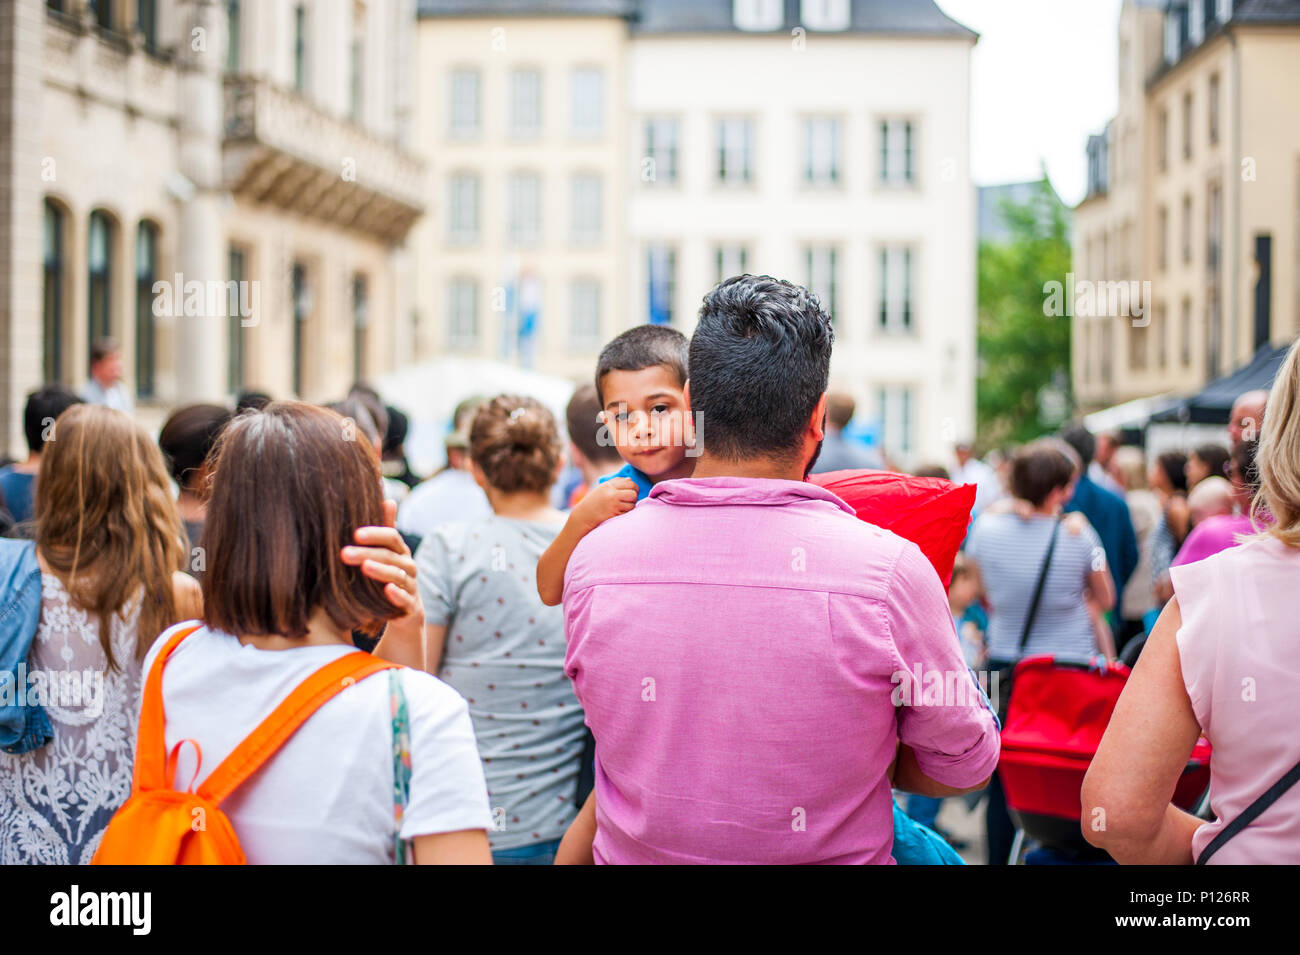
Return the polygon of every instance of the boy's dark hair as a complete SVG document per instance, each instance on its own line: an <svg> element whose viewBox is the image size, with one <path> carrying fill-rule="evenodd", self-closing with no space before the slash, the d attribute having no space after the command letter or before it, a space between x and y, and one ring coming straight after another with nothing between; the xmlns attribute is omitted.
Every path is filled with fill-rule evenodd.
<svg viewBox="0 0 1300 955"><path fill-rule="evenodd" d="M220 404L192 404L178 409L171 414L160 431L158 443L166 458L173 478L182 489L189 488L199 473L222 431L232 418L232 412Z"/></svg>
<svg viewBox="0 0 1300 955"><path fill-rule="evenodd" d="M67 408L82 403L82 399L68 388L58 385L47 385L32 392L27 396L24 412L24 434L29 451L35 454L40 454L43 448L47 422L55 421Z"/></svg>
<svg viewBox="0 0 1300 955"><path fill-rule="evenodd" d="M1095 456L1096 440L1093 434L1082 424L1076 423L1068 426L1061 432L1060 438L1072 447L1079 456L1085 469L1091 464Z"/></svg>
<svg viewBox="0 0 1300 955"><path fill-rule="evenodd" d="M220 436L215 452L213 478L203 541L207 554L207 569L202 580L204 620L210 627L234 634L263 635L276 634L298 640L306 635L311 614L320 607L339 630L378 635L385 622L402 614L384 595L384 583L367 578L358 567L344 564L339 555L358 527L383 525L384 516L379 463L372 447L363 440L339 440L345 423L337 413L300 402L280 401L234 418Z"/></svg>
<svg viewBox="0 0 1300 955"><path fill-rule="evenodd" d="M1068 486L1080 464L1071 451L1072 446L1064 442L1048 438L1034 441L1018 450L1013 457L1009 482L1012 495L1038 508L1054 490Z"/></svg>
<svg viewBox="0 0 1300 955"><path fill-rule="evenodd" d="M577 388L571 397L566 409L566 423L570 440L587 459L594 464L618 462L622 460L613 444L602 445L598 440L600 425L597 416L602 410L600 399L594 386L589 383Z"/></svg>
<svg viewBox="0 0 1300 955"><path fill-rule="evenodd" d="M612 371L636 371L656 366L665 366L674 372L681 387L688 379L689 341L682 333L668 326L647 324L635 327L622 333L606 344L599 355L595 378L595 386L602 409L604 405L602 383L605 375Z"/></svg>
<svg viewBox="0 0 1300 955"><path fill-rule="evenodd" d="M792 283L767 276L744 275L724 280L705 297L690 347L690 406L707 428L707 452L729 461L758 456L789 460L795 456L814 409L827 388L834 335L831 321L815 295Z"/></svg>

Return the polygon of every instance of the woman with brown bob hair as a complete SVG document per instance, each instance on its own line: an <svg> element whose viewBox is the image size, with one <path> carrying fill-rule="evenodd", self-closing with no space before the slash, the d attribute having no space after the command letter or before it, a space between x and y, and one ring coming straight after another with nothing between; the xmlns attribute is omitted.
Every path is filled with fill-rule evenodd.
<svg viewBox="0 0 1300 955"><path fill-rule="evenodd" d="M429 627L429 667L468 699L494 809L502 823L490 834L495 864L551 865L563 834L576 814L584 737L584 717L563 667L566 647L561 607L543 606L536 585L537 561L562 527L565 517L550 505L550 492L562 463L562 448L553 414L533 398L501 395L479 406L469 431L471 471L492 506L492 517L442 525L425 537L418 551L419 580Z"/></svg>
<svg viewBox="0 0 1300 955"><path fill-rule="evenodd" d="M245 413L229 423L215 448L206 526L203 625L174 649L163 670L162 691L167 751L188 738L202 747L182 747L176 769L177 785L200 784L293 689L322 667L354 651L352 632L383 636L375 653L421 666L424 648L423 614L410 553L392 525L394 506L382 500L379 464L373 449L344 418L332 411L297 402L273 402L260 412ZM412 840L417 863L489 862L485 830L492 820L466 704L453 689L420 669L403 669L352 684L315 711L261 769L222 803L249 863L385 863ZM399 797L402 764L395 764L401 712L409 725L409 792ZM172 635L163 633L145 666Z"/></svg>
<svg viewBox="0 0 1300 955"><path fill-rule="evenodd" d="M150 436L127 414L101 406L78 403L60 415L44 447L35 495L36 556L40 571L40 618L18 689L48 715L53 739L23 755L0 755L0 863L88 864L109 820L130 793L143 652L162 629L199 612L198 584L180 571L185 561L182 528L162 455Z"/></svg>

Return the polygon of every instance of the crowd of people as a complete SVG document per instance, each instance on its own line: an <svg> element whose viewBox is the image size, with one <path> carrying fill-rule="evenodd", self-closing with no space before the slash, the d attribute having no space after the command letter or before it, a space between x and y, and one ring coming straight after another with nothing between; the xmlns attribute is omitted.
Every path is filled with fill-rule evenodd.
<svg viewBox="0 0 1300 955"><path fill-rule="evenodd" d="M810 474L889 466L879 451L852 439L853 399L828 388L833 326L814 295L783 280L742 275L707 294L692 338L657 324L630 328L603 348L592 382L574 390L563 422L526 395L472 396L455 409L442 471L420 481L402 451L409 419L363 382L324 407L247 392L232 406L199 403L174 410L155 439L134 419L114 344L96 345L90 383L80 395L53 384L30 394L23 416L29 456L0 470L0 863L89 863L139 780L141 705L160 707L168 786L221 789L221 807L250 863L754 863L959 861L937 821L944 798L984 794L988 861L1009 860L1015 828L997 769L1008 696L976 694L977 705L898 705L898 671L1011 677L1021 659L1042 654L1087 665L1137 664L1083 788L1084 805L1108 807L1111 826L1084 834L1120 861L1193 862L1297 758L1286 731L1296 598L1284 582L1300 552L1300 356L1293 348L1270 393L1249 392L1234 406L1225 442L1157 453L1077 425L982 461L963 440L951 466L927 464L912 473L975 486L972 518L947 580L917 544L866 522ZM359 650L400 666L335 689L250 772L218 785L282 701ZM1300 847L1300 802L1293 793L1232 841L1214 861L1291 861ZM1214 745L1208 819L1168 805L1176 772L1202 734Z"/></svg>

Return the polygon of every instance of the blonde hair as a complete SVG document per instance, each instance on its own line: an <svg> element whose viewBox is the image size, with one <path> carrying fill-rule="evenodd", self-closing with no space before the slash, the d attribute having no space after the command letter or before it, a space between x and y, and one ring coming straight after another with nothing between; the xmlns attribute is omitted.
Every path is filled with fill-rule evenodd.
<svg viewBox="0 0 1300 955"><path fill-rule="evenodd" d="M1266 524L1269 519L1261 514L1266 508L1274 523L1264 531L1293 547L1300 547L1300 351L1294 342L1277 374L1267 401L1256 458L1260 489L1252 502L1250 518L1258 525Z"/></svg>
<svg viewBox="0 0 1300 955"><path fill-rule="evenodd" d="M162 630L177 620L172 575L183 568L186 555L182 545L183 530L161 451L146 431L127 414L101 406L81 404L72 406L57 419L54 437L45 444L35 491L36 545L42 557L64 584L74 604L99 618L99 637L110 668L118 669L121 661L114 660L111 645L111 620L140 592L142 602L137 630L137 657L141 657Z"/></svg>
<svg viewBox="0 0 1300 955"><path fill-rule="evenodd" d="M1147 490L1147 475L1144 455L1141 449L1130 445L1119 446L1115 451L1112 462L1116 470L1123 476L1126 490Z"/></svg>

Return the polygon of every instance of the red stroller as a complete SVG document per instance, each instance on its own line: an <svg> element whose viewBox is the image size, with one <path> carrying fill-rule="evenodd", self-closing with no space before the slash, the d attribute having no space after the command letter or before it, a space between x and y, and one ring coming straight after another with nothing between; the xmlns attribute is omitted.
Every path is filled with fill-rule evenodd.
<svg viewBox="0 0 1300 955"><path fill-rule="evenodd" d="M1083 817L1080 793L1085 774L1093 758L1130 671L1121 663L1103 669L1056 660L1051 655L1024 658L1015 668L1014 689L1001 739L1002 749L998 769L1010 814L1018 829L1010 862L1018 862L1025 837L1035 840L1058 857L1075 862L1104 861L1110 857L1085 841L1080 828L1091 820ZM1173 799L1175 805L1191 811L1209 783L1210 745L1203 739L1199 741L1177 785Z"/></svg>

